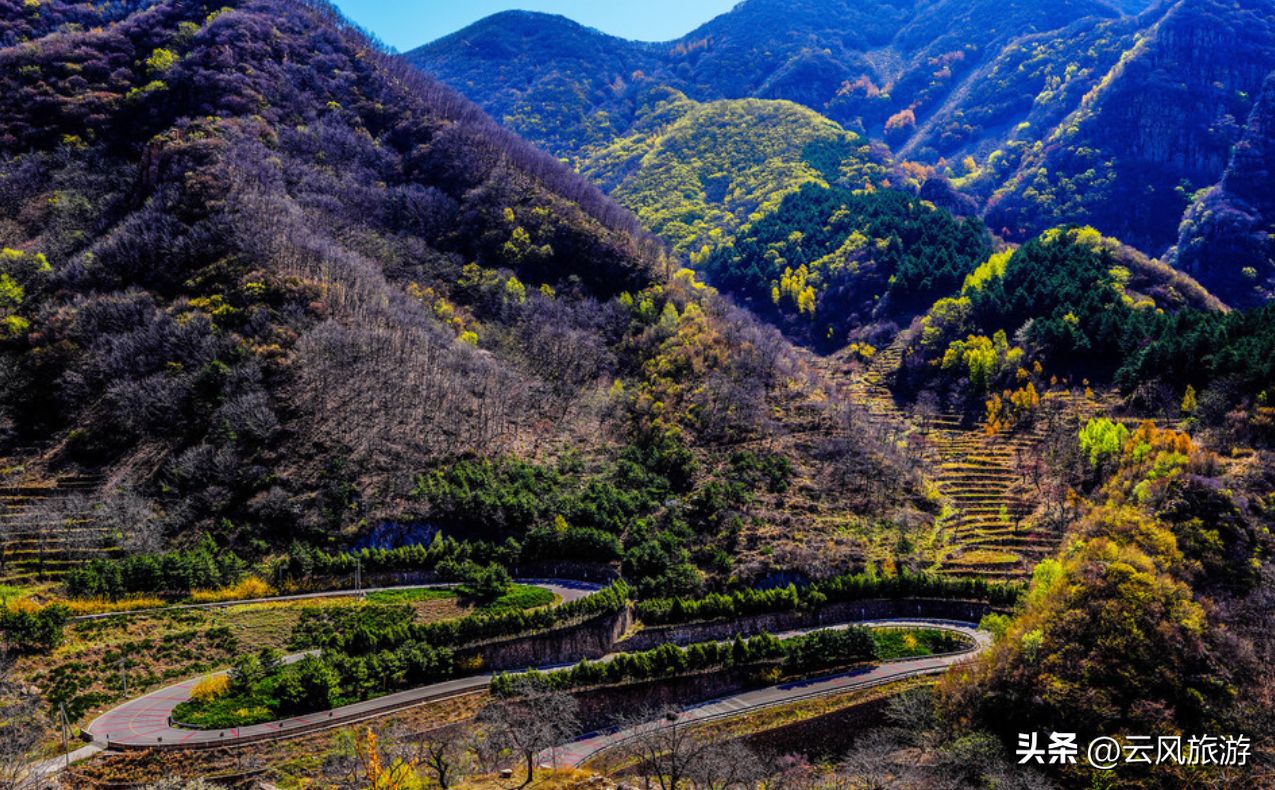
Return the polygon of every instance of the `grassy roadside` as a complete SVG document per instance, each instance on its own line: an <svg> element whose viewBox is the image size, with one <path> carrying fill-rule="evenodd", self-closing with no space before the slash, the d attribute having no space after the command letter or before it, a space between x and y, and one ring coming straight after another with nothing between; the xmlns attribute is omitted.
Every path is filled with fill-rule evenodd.
<svg viewBox="0 0 1275 790"><path fill-rule="evenodd" d="M174 719L195 728L212 729L246 726L275 720L289 713L290 709L284 702L281 683L296 682L295 669L279 667L263 671L262 666L269 662L263 658L247 676L250 680L231 685L223 678L208 677L193 689L191 699L178 705L173 712ZM389 590L372 593L356 605L407 607L422 611L441 601L470 608L466 613L498 614L515 610L533 609L553 604L559 596L543 588L522 584L514 585L498 598L476 606L457 596L456 591L440 589L417 589ZM311 709L335 707L376 697L402 687L409 672L407 662L382 654L374 657L368 676L384 678L384 689L370 689L361 686L358 694L343 694L305 703ZM430 621L417 616L417 622Z"/></svg>
<svg viewBox="0 0 1275 790"><path fill-rule="evenodd" d="M354 748L355 738L370 728L387 739L395 734L419 733L472 718L486 701L487 694L480 692L398 711L371 721L314 733L283 741L247 745L232 751L162 752L132 752L116 755L101 755L71 769L69 786L91 787L109 783L141 785L165 779L190 779L229 776L249 771L265 771L262 775L284 790L303 790L333 787L339 780L348 780L347 769L357 763Z"/></svg>
<svg viewBox="0 0 1275 790"><path fill-rule="evenodd" d="M232 605L207 609L164 609L69 623L64 643L48 655L19 658L14 668L21 680L39 689L50 717L44 723L47 739L41 758L61 753L60 739L51 723L59 704L65 704L73 724L82 725L106 708L125 700L123 685L126 671L129 698L186 678L212 672L229 665L239 652L267 647L285 649L303 610L345 608L399 603L412 606L415 622L429 623L462 617L480 611L503 611L513 608L533 608L555 603L557 597L545 589L517 584L497 600L483 607L458 599L452 590L430 589L383 591L362 597L338 596ZM11 600L48 595L48 589L9 586L0 589L0 599L9 594Z"/></svg>
<svg viewBox="0 0 1275 790"><path fill-rule="evenodd" d="M724 742L746 738L764 737L767 733L844 712L862 706L878 702L909 690L935 684L934 678L919 677L907 679L870 688L840 692L767 707L712 721L694 727L695 734L715 742ZM581 767L612 775L621 774L628 765L626 759L614 753L605 752Z"/></svg>

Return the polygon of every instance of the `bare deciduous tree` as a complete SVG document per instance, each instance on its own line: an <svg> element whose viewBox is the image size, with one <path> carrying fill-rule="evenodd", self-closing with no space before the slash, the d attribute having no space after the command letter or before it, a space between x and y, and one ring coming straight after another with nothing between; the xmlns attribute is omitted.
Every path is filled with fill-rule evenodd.
<svg viewBox="0 0 1275 790"><path fill-rule="evenodd" d="M414 749L410 759L418 766L431 774L441 790L445 790L463 780L475 767L477 761L476 732L470 723L462 722L432 730L411 739Z"/></svg>
<svg viewBox="0 0 1275 790"><path fill-rule="evenodd" d="M31 542L36 554L36 571L42 578L47 573L49 562L63 556L82 559L94 555L103 548L101 534L91 527L90 503L87 498L78 493L67 495L53 495L32 499L25 517L21 522L21 534Z"/></svg>
<svg viewBox="0 0 1275 790"><path fill-rule="evenodd" d="M718 758L720 745L696 732L691 723L685 722L674 708L647 709L624 719L620 730L627 735L617 751L633 763L640 774L654 780L661 790L676 790L707 772L706 763L719 768Z"/></svg>
<svg viewBox="0 0 1275 790"><path fill-rule="evenodd" d="M907 759L898 754L898 745L889 733L873 732L862 737L845 757L838 769L838 774L851 787L866 790L881 790L920 787L917 767L914 760Z"/></svg>
<svg viewBox="0 0 1275 790"><path fill-rule="evenodd" d="M569 740L578 733L578 702L569 694L562 691L544 689L530 682L524 682L517 686L513 695L495 700L480 712L479 721L488 727L491 738L505 750L525 761L526 777L521 787L526 787L534 778L535 762L537 755Z"/></svg>
<svg viewBox="0 0 1275 790"><path fill-rule="evenodd" d="M935 421L940 416L941 404L939 397L931 390L926 389L919 393L916 400L915 411L922 434L929 434Z"/></svg>
<svg viewBox="0 0 1275 790"><path fill-rule="evenodd" d="M765 775L765 769L756 754L740 741L713 742L689 767L687 776L698 790L751 790Z"/></svg>
<svg viewBox="0 0 1275 790"><path fill-rule="evenodd" d="M121 487L111 492L92 508L97 526L119 544L120 548L132 553L158 552L163 546L163 539L161 519L147 499L139 495L131 487Z"/></svg>
<svg viewBox="0 0 1275 790"><path fill-rule="evenodd" d="M6 656L0 656L0 790L24 790L38 788L44 780L30 771L33 753L44 735L44 727L40 721L39 701L14 674L11 661Z"/></svg>

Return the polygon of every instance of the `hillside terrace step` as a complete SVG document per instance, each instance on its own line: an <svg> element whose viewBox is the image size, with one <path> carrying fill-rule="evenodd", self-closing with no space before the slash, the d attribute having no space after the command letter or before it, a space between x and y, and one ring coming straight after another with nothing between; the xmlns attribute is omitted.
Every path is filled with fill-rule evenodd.
<svg viewBox="0 0 1275 790"><path fill-rule="evenodd" d="M1026 534L1030 531L1011 521L994 520L971 521L957 521L947 527L951 533L964 537L984 535L1007 534Z"/></svg>
<svg viewBox="0 0 1275 790"><path fill-rule="evenodd" d="M953 531L963 533L992 534L1003 532L1011 532L1015 534L1025 534L1026 531L1015 526L1012 520L1007 521L996 519L974 521L970 520L962 521L953 526Z"/></svg>
<svg viewBox="0 0 1275 790"><path fill-rule="evenodd" d="M1002 526L976 531L971 531L965 527L958 527L957 529L965 532L972 537L991 537L1008 536L1032 539L1034 541L1055 544L1061 543L1061 536L1038 528L1024 528L1001 525Z"/></svg>
<svg viewBox="0 0 1275 790"><path fill-rule="evenodd" d="M996 496L973 499L955 500L954 504L966 521L1001 521L1005 515L1010 518L1023 517L1033 512L1035 508L1033 504L1007 495Z"/></svg>
<svg viewBox="0 0 1275 790"><path fill-rule="evenodd" d="M978 453L966 456L963 460L943 460L940 467L941 473L947 475L977 474L1016 475L1016 470L1013 463L1004 460Z"/></svg>
<svg viewBox="0 0 1275 790"><path fill-rule="evenodd" d="M991 469L1000 470L1008 468L1005 464L997 459L983 458L976 456L972 456L960 461L945 461L940 464L939 468L944 471L950 470L954 471L973 470Z"/></svg>
<svg viewBox="0 0 1275 790"><path fill-rule="evenodd" d="M1043 536L1010 527L975 529L959 526L947 529L948 535L963 542L973 542L1004 537L1029 538L1036 542L1052 540L1049 536Z"/></svg>
<svg viewBox="0 0 1275 790"><path fill-rule="evenodd" d="M1037 535L1007 534L999 535L988 535L970 536L969 540L961 545L970 546L977 545L1001 546L1018 545L1036 547L1043 547L1052 551L1060 542Z"/></svg>
<svg viewBox="0 0 1275 790"><path fill-rule="evenodd" d="M1019 504L1007 498L1000 498L976 503L968 501L956 501L956 506L963 520L971 522L1000 522L1008 519L1002 517L1002 510L1004 516L1011 520L1017 517L1021 518L1031 513L1035 509L1026 503Z"/></svg>
<svg viewBox="0 0 1275 790"><path fill-rule="evenodd" d="M999 544L978 544L969 548L968 551L1006 551L1011 552L1021 559L1029 560L1034 563L1053 555L1055 549L1051 547L1028 547ZM952 561L956 563L960 559L953 556Z"/></svg>
<svg viewBox="0 0 1275 790"><path fill-rule="evenodd" d="M33 554L42 552L46 554L56 554L68 552L93 552L106 549L105 544L80 544L62 541L50 541L41 543L37 537L18 541L4 541L0 546L0 556L14 556L24 554Z"/></svg>
<svg viewBox="0 0 1275 790"><path fill-rule="evenodd" d="M1014 488L1014 484L973 481L946 481L939 479L934 481L941 491L952 497L963 500L963 504L970 505L978 504L979 502L997 504L1007 501L1010 491Z"/></svg>
<svg viewBox="0 0 1275 790"><path fill-rule="evenodd" d="M966 568L962 567L944 567L938 569L939 573L946 576L983 578L987 580L1002 581L1018 581L1025 580L1028 575L1026 569L1016 572L1006 570L977 567Z"/></svg>
<svg viewBox="0 0 1275 790"><path fill-rule="evenodd" d="M980 478L953 478L945 476L939 476L935 481L951 490L980 491L990 491L1003 492L1012 486L1015 481L1011 478L992 479Z"/></svg>
<svg viewBox="0 0 1275 790"><path fill-rule="evenodd" d="M1013 560L1007 560L1002 562L968 563L963 562L959 559L955 559L947 563L946 567L951 571L957 573L968 573L983 570L990 570L999 572L1010 573L1021 569L1023 561L1017 558Z"/></svg>
<svg viewBox="0 0 1275 790"><path fill-rule="evenodd" d="M109 527L99 526L80 525L72 529L58 529L53 531L37 526L24 526L17 528L0 528L0 543L10 543L16 541L36 539L61 540L66 539L81 539L87 536L106 534L111 531Z"/></svg>
<svg viewBox="0 0 1275 790"><path fill-rule="evenodd" d="M1015 482L1020 476L1009 470L987 470L985 471L945 471L939 475L939 479L951 482L966 481L975 482L979 481L996 482Z"/></svg>
<svg viewBox="0 0 1275 790"><path fill-rule="evenodd" d="M997 484L1010 484L1017 480L1018 476L1007 470L1000 474L981 472L966 474L958 473L954 474L944 473L937 475L937 479L952 484L978 484L982 483Z"/></svg>
<svg viewBox="0 0 1275 790"><path fill-rule="evenodd" d="M45 574L53 573L62 574L83 564L85 560L59 560L50 558L42 561L34 559L6 562L4 566L6 570L40 573L42 569Z"/></svg>
<svg viewBox="0 0 1275 790"><path fill-rule="evenodd" d="M989 447L979 444L962 445L947 441L931 439L931 442L941 454L955 458L979 458L989 461L1007 464L1012 463L1013 451L1003 446Z"/></svg>

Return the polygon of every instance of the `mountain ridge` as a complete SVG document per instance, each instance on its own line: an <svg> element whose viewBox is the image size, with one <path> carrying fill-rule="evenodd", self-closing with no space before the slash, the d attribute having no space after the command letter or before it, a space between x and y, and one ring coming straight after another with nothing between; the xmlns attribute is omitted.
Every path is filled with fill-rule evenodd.
<svg viewBox="0 0 1275 790"><path fill-rule="evenodd" d="M127 528L97 531L81 554L212 543L257 560L296 541L330 550L431 539L441 530L486 561L577 561L614 568L654 589L697 591L713 576L763 577L779 569L852 568L873 548L867 539L833 534L835 523L927 506L902 455L852 423L826 437L812 430L857 411L782 338L697 279L626 211L565 165L499 126L467 99L378 48L325 3L296 0L240 0L234 3L138 2L95 9L47 0L37 10L24 5L22 29L44 35L1 48L0 159L0 450L4 483L54 494L20 513L23 525L61 540L67 524L127 523ZM809 553L789 509L774 505L792 477L802 482L786 496L828 516L815 530L837 546L829 557ZM784 481L766 489L759 468ZM54 484L62 478L83 482L71 492Z"/></svg>
<svg viewBox="0 0 1275 790"><path fill-rule="evenodd" d="M502 47L508 58L541 69L567 41L553 38L553 33L567 33L571 43L584 49L567 53L569 62L579 60L583 50L595 53L607 77L585 82L592 85L612 82L616 76L628 81L639 68L644 76L673 87L697 101L744 98L788 99L805 105L845 125L862 116L871 136L879 136L886 118L907 106L888 103L888 85L905 76L917 91L926 90L920 71L935 69L925 61L940 57L942 35L954 40L956 29L973 30L990 42L1000 41L987 25L960 25L964 17L951 12L967 0L923 7L904 2L877 2L871 5L827 0L810 0L797 4L750 0L670 42L634 42L587 28L560 16L524 12L485 18L461 31L405 53L409 60L465 90L481 92L475 98L502 119L510 102L507 85L494 100L479 83L496 75L479 75L462 61L471 56L489 58ZM1119 12L1102 0L1072 0L1047 10L1034 2L986 3L979 0L963 13L988 16L1008 25L1005 15L1026 27L1053 29L1074 16L1119 16ZM574 152L580 141L539 139L534 128L513 118L510 123L561 154ZM856 98L851 90L857 76L880 84L887 97L882 104L878 93ZM547 57L535 58L522 46L550 40ZM592 107L612 112L613 103L594 97ZM525 84L527 74L500 74L499 78ZM970 52L980 48L966 42L949 50ZM527 100L541 106L546 102L532 90ZM490 43L475 51L475 38ZM884 69L881 55L895 66ZM954 70L960 63L939 64Z"/></svg>
<svg viewBox="0 0 1275 790"><path fill-rule="evenodd" d="M1263 79L1275 66L1275 29L1260 0L1053 4L952 0L922 6L901 0L864 5L820 0L789 4L750 0L670 43L634 45L609 36L597 70L582 83L578 68L558 69L555 58L518 44L485 65L520 71L517 84L499 86L452 46L437 42L407 54L412 62L467 92L501 119L584 170L598 153L634 136L633 128L650 109L645 100L664 87L701 102L750 98L791 100L873 142L890 144L901 161L914 160L933 182L946 176L956 189L974 198L990 229L1014 244L1054 227L1071 223L1087 224L1159 258L1169 255L1192 208L1231 166L1230 147L1244 138L1259 145L1246 130ZM627 205L640 213L673 196L675 191L647 205L627 198ZM545 28L545 19L524 13L520 26ZM481 22L473 27L499 39L503 32ZM593 35L576 25L573 37ZM1233 44L1236 54L1218 54Z"/></svg>

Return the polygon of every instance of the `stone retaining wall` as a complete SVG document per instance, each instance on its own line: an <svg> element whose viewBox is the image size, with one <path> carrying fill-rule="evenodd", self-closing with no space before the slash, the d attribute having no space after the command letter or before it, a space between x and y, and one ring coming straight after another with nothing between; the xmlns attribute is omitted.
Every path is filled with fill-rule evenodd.
<svg viewBox="0 0 1275 790"><path fill-rule="evenodd" d="M774 682L762 680L758 675L767 665L759 664L751 667L709 670L696 674L629 682L608 686L580 690L573 693L578 702L581 729L585 731L604 729L616 725L627 715L642 716L653 713L664 707L682 708L687 705L735 693L751 687L759 687Z"/></svg>
<svg viewBox="0 0 1275 790"><path fill-rule="evenodd" d="M857 737L871 728L887 722L885 715L890 699L889 695L848 706L830 713L801 720L746 736L740 740L768 762L776 762L785 755L799 754L813 761L837 759L853 746Z"/></svg>
<svg viewBox="0 0 1275 790"><path fill-rule="evenodd" d="M682 646L699 642L730 640L737 634L745 637L825 626L838 625L857 620L900 618L929 618L955 620L976 623L993 609L989 604L938 599L871 599L830 604L815 610L802 610L759 614L728 620L646 627L615 644L614 649L620 652L637 652L652 649L666 643Z"/></svg>
<svg viewBox="0 0 1275 790"><path fill-rule="evenodd" d="M457 649L456 654L461 659L480 656L483 670L494 671L513 670L575 663L582 659L597 659L612 651L618 639L632 624L631 608L626 608L620 612L595 616L583 622L534 634L473 645Z"/></svg>

